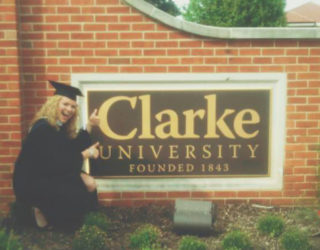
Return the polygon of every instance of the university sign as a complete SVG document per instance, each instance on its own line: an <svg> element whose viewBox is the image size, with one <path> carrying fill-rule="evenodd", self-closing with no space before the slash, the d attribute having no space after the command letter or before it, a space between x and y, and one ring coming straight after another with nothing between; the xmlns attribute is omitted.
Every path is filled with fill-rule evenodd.
<svg viewBox="0 0 320 250"><path fill-rule="evenodd" d="M100 159L91 163L91 171L93 175L113 177L130 177L147 176L162 177L177 176L181 177L192 176L207 176L214 177L224 175L232 176L237 175L268 175L269 118L270 91L263 90L249 91L215 91L211 90L185 91L114 91L88 91L88 105L89 109L99 108L100 129L94 132L94 140L100 141Z"/></svg>
<svg viewBox="0 0 320 250"><path fill-rule="evenodd" d="M274 167L274 162L280 162L274 157L282 157L282 153L277 156L273 148L277 136L277 145L284 145L279 133L280 125L284 128L283 119L276 114L284 108L279 106L282 102L277 103L276 99L285 93L278 89L281 84L273 79L257 78L253 79L247 75L246 79L242 79L243 75L235 77L222 75L218 78L206 75L194 75L191 79L178 74L165 77L163 81L156 77L135 75L133 79L127 80L113 75L113 79L101 81L92 79L90 83L81 83L86 96L84 105L86 112L83 116L88 116L94 109L98 109L100 120L100 126L93 131L93 140L100 142L100 157L96 160L90 161L89 165L90 173L98 178L135 180L180 178L185 179L211 179L219 181L219 179L256 179L267 180L279 175L275 171L282 170L282 164Z"/></svg>

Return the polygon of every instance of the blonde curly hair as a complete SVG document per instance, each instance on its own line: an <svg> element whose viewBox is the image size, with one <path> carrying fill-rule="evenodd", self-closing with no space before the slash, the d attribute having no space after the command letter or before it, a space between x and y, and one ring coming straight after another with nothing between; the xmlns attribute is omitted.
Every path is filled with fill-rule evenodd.
<svg viewBox="0 0 320 250"><path fill-rule="evenodd" d="M59 95L56 95L49 97L47 101L46 102L36 114L31 123L31 127L40 119L45 118L51 126L55 128L57 130L59 130L59 127L57 123L58 117L58 109L59 103L63 96ZM76 108L74 115L69 119L65 125L67 133L70 139L71 138L75 138L77 135L77 122L79 114L78 108Z"/></svg>

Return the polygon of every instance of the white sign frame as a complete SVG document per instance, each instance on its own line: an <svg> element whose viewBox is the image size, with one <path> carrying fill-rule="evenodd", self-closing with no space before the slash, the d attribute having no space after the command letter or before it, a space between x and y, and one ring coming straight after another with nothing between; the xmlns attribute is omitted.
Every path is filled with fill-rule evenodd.
<svg viewBox="0 0 320 250"><path fill-rule="evenodd" d="M134 88L136 90L155 89L167 90L178 89L202 89L245 90L270 90L271 94L270 117L271 121L270 138L270 177L245 178L241 177L225 178L146 178L96 179L99 191L117 192L130 191L232 191L250 190L252 191L267 190L281 190L283 186L283 171L285 152L285 145L287 89L286 85L287 81L285 73L245 73L195 74L179 74L72 74L72 85L81 89L85 96L88 90L94 90L113 89L117 90ZM87 107L86 98L82 98L79 102L82 117L81 123L86 125L87 117Z"/></svg>

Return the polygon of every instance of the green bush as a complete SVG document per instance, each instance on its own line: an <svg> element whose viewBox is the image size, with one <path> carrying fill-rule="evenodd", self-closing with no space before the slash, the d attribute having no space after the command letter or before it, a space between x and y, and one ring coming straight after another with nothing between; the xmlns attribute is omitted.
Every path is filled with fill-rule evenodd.
<svg viewBox="0 0 320 250"><path fill-rule="evenodd" d="M130 248L135 249L142 249L147 250L156 249L160 249L158 240L161 235L161 231L155 226L150 224L146 224L138 228L131 234L130 239Z"/></svg>
<svg viewBox="0 0 320 250"><path fill-rule="evenodd" d="M310 208L298 208L293 214L294 218L300 223L304 224L305 225L312 225L316 227L319 227L320 225L320 218L318 214L317 213L316 209Z"/></svg>
<svg viewBox="0 0 320 250"><path fill-rule="evenodd" d="M22 245L18 239L13 233L14 232L10 232L10 234L7 234L5 230L3 229L1 230L0 231L0 249L9 250L23 250L23 246Z"/></svg>
<svg viewBox="0 0 320 250"><path fill-rule="evenodd" d="M179 250L205 250L207 249L207 245L198 238L193 236L183 236L179 243Z"/></svg>
<svg viewBox="0 0 320 250"><path fill-rule="evenodd" d="M111 224L109 218L104 214L100 212L91 212L86 215L84 221L84 225L92 226L94 225L101 229L102 231L107 232L109 229Z"/></svg>
<svg viewBox="0 0 320 250"><path fill-rule="evenodd" d="M258 230L273 237L277 237L281 235L283 233L285 226L284 220L280 217L273 215L269 214L262 217L258 220Z"/></svg>
<svg viewBox="0 0 320 250"><path fill-rule="evenodd" d="M307 232L302 231L298 229L291 229L281 235L280 241L282 248L286 250L310 250L311 248L308 237L306 233Z"/></svg>
<svg viewBox="0 0 320 250"><path fill-rule="evenodd" d="M234 230L226 235L223 240L222 243L222 248L225 250L248 250L253 249L252 243L246 234L240 231L236 230Z"/></svg>
<svg viewBox="0 0 320 250"><path fill-rule="evenodd" d="M73 241L73 245L72 246L74 250L89 250L87 249L94 250L101 250L106 249L106 240L107 234L96 226L92 225L94 226L83 225L76 233L75 237Z"/></svg>

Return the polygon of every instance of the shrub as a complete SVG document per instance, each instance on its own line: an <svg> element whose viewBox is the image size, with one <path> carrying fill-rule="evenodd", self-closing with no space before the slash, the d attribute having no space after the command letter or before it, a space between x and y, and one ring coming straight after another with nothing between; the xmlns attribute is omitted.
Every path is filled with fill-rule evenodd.
<svg viewBox="0 0 320 250"><path fill-rule="evenodd" d="M273 237L277 237L281 235L284 230L285 226L284 220L280 217L274 215L270 215L272 214L261 217L258 221L258 230Z"/></svg>
<svg viewBox="0 0 320 250"><path fill-rule="evenodd" d="M298 229L290 229L281 236L280 242L283 249L288 250L310 250L311 248L307 234L305 232Z"/></svg>
<svg viewBox="0 0 320 250"><path fill-rule="evenodd" d="M3 228L1 231L0 229L0 249L11 250L23 250L23 246L22 245L18 239L12 232L10 232L9 236Z"/></svg>
<svg viewBox="0 0 320 250"><path fill-rule="evenodd" d="M106 249L106 245L105 241L107 236L107 234L96 226L92 225L94 226L83 225L76 233L75 237L73 241L73 245L72 246L74 250L89 250L87 249L94 250L99 250Z"/></svg>
<svg viewBox="0 0 320 250"><path fill-rule="evenodd" d="M161 231L155 226L150 224L146 224L138 228L131 234L130 239L130 248L135 249L144 249L146 250L157 249L159 248L159 244L158 240L161 235Z"/></svg>
<svg viewBox="0 0 320 250"><path fill-rule="evenodd" d="M84 221L84 225L92 226L94 225L101 229L102 231L106 232L109 230L110 226L110 221L108 217L104 214L100 212L91 212L86 215Z"/></svg>
<svg viewBox="0 0 320 250"><path fill-rule="evenodd" d="M298 222L303 224L306 225L312 225L318 227L320 226L320 218L315 209L309 208L299 208L293 213L294 217Z"/></svg>
<svg viewBox="0 0 320 250"><path fill-rule="evenodd" d="M207 245L199 239L197 237L191 236L183 236L179 243L179 250L205 250L207 249Z"/></svg>
<svg viewBox="0 0 320 250"><path fill-rule="evenodd" d="M236 230L227 234L224 238L222 242L222 248L225 250L248 250L253 249L252 244L250 240L246 234L237 230Z"/></svg>

